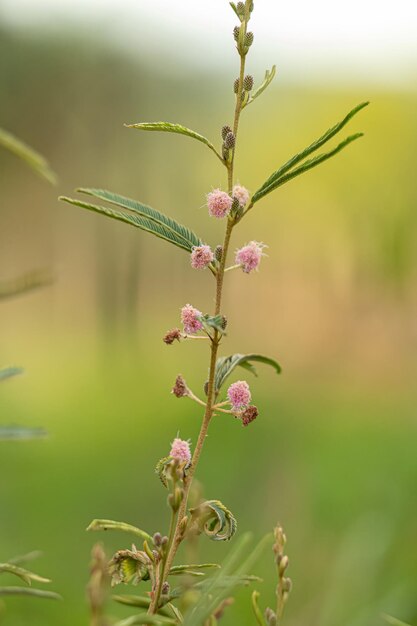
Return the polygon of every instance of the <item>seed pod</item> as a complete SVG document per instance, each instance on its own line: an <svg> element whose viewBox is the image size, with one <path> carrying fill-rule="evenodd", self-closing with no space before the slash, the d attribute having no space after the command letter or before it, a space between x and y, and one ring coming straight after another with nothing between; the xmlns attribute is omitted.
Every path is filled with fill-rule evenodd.
<svg viewBox="0 0 417 626"><path fill-rule="evenodd" d="M239 78L236 78L234 82L234 93L237 94L239 90Z"/></svg>
<svg viewBox="0 0 417 626"><path fill-rule="evenodd" d="M233 132L228 132L224 140L224 144L227 149L231 149L234 148L235 144L235 136Z"/></svg>
<svg viewBox="0 0 417 626"><path fill-rule="evenodd" d="M230 126L228 125L223 125L221 132L222 138L224 141L228 133L232 132L232 130Z"/></svg>
<svg viewBox="0 0 417 626"><path fill-rule="evenodd" d="M246 91L251 91L253 87L254 81L253 76L249 75L246 75L243 82L243 86Z"/></svg>

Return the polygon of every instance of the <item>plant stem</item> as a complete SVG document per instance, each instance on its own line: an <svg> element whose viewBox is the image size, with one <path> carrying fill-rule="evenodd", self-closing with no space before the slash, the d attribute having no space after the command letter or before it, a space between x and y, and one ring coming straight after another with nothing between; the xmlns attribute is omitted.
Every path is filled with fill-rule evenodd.
<svg viewBox="0 0 417 626"><path fill-rule="evenodd" d="M215 372L218 350L220 344L221 334L215 329L210 348L210 360L207 399L204 415L191 463L184 481L184 495L179 509L172 541L170 541L166 559L163 565L157 591L149 608L149 613L155 613L158 608L160 594L165 577L170 570L178 548L183 539L184 531L181 523L186 515L188 498L193 479L200 457L211 419L214 413L215 391ZM214 316L219 315L221 310L224 277L228 250L235 221L234 217L229 217L227 223L222 250L220 265L216 274L216 295ZM238 131L240 115L242 108L243 83L245 71L245 55L240 53L240 63L239 84L236 99L233 128L233 132L236 139ZM228 176L228 190L231 195L233 189L235 148L230 162L227 166ZM246 1L247 8L246 12L245 31L249 17L249 0Z"/></svg>
<svg viewBox="0 0 417 626"><path fill-rule="evenodd" d="M149 608L148 613L156 613L158 609L161 594L164 581L165 581L167 572L170 570L167 567L168 556L174 539L177 522L177 512L172 509L171 518L168 539L167 549L166 550L165 555L160 565L159 570L159 575L157 581L156 589L152 598Z"/></svg>

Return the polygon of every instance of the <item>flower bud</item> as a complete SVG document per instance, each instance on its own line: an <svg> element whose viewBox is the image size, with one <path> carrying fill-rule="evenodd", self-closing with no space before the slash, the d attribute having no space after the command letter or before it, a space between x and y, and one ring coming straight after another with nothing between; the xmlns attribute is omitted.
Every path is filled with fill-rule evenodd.
<svg viewBox="0 0 417 626"><path fill-rule="evenodd" d="M228 133L232 132L232 130L230 126L229 125L225 125L222 127L221 134L222 138L224 141Z"/></svg>
<svg viewBox="0 0 417 626"><path fill-rule="evenodd" d="M162 543L162 537L161 533L157 532L153 535L153 541L155 545L155 546L160 547Z"/></svg>
<svg viewBox="0 0 417 626"><path fill-rule="evenodd" d="M276 626L277 622L277 618L276 614L271 608L267 607L265 611L265 617L268 626Z"/></svg>
<svg viewBox="0 0 417 626"><path fill-rule="evenodd" d="M239 17L243 18L245 14L245 3L243 2L238 2L236 6L237 12L239 16Z"/></svg>
<svg viewBox="0 0 417 626"><path fill-rule="evenodd" d="M223 252L223 248L221 245L217 245L215 249L214 254L216 261L221 262Z"/></svg>
<svg viewBox="0 0 417 626"><path fill-rule="evenodd" d="M249 49L251 45L252 45L254 40L254 36L253 32L250 31L246 33L244 39L244 47L247 49Z"/></svg>
<svg viewBox="0 0 417 626"><path fill-rule="evenodd" d="M238 41L240 32L240 28L239 26L235 26L233 30L233 32L234 38L236 42Z"/></svg>
<svg viewBox="0 0 417 626"><path fill-rule="evenodd" d="M205 395L208 396L209 384L208 380L207 382L206 380L203 387Z"/></svg>
<svg viewBox="0 0 417 626"><path fill-rule="evenodd" d="M243 82L243 86L246 91L250 91L253 89L254 81L253 76L250 75L246 75Z"/></svg>
<svg viewBox="0 0 417 626"><path fill-rule="evenodd" d="M168 596L170 592L170 584L166 581L165 581L162 586L161 592L163 596Z"/></svg>
<svg viewBox="0 0 417 626"><path fill-rule="evenodd" d="M283 589L287 594L291 592L292 588L292 580L289 578L284 578L283 581Z"/></svg>
<svg viewBox="0 0 417 626"><path fill-rule="evenodd" d="M239 86L240 82L239 78L236 78L234 82L234 93L237 94L239 90Z"/></svg>
<svg viewBox="0 0 417 626"><path fill-rule="evenodd" d="M283 575L289 564L289 560L287 555L284 555L279 561L278 569L279 571L280 576L284 576Z"/></svg>
<svg viewBox="0 0 417 626"><path fill-rule="evenodd" d="M226 136L224 142L224 144L227 149L231 149L235 147L235 140L236 142L235 136L233 132L229 132Z"/></svg>
<svg viewBox="0 0 417 626"><path fill-rule="evenodd" d="M223 315L221 320L220 325L223 330L226 330L228 322L227 318Z"/></svg>

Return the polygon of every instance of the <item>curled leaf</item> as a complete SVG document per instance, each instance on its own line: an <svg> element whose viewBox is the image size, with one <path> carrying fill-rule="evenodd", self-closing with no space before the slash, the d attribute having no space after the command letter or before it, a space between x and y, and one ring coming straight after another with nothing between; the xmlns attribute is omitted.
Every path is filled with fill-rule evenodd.
<svg viewBox="0 0 417 626"><path fill-rule="evenodd" d="M269 365L274 368L277 374L281 373L281 367L275 359L258 354L241 354L237 353L226 357L221 357L217 359L215 371L215 392L218 394L223 384L236 367L240 366L257 376L257 371L251 362L260 362Z"/></svg>
<svg viewBox="0 0 417 626"><path fill-rule="evenodd" d="M152 563L145 551L131 550L120 550L115 553L109 564L109 571L111 578L111 582L112 586L122 583L136 585L143 580L149 580Z"/></svg>
<svg viewBox="0 0 417 626"><path fill-rule="evenodd" d="M226 541L231 539L237 530L237 521L231 512L218 500L210 500L204 502L197 507L189 510L192 516L191 523L199 533L204 533L211 539L217 541Z"/></svg>
<svg viewBox="0 0 417 626"><path fill-rule="evenodd" d="M43 156L36 151L21 140L7 131L0 129L0 145L7 149L23 160L38 174L52 184L56 184L57 180L56 176Z"/></svg>

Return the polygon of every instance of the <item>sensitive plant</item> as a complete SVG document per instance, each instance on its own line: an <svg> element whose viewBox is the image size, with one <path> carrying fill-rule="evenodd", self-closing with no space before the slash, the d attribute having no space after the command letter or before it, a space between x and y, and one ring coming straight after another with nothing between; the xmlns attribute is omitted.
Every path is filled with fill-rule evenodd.
<svg viewBox="0 0 417 626"><path fill-rule="evenodd" d="M282 369L275 358L255 353L219 355L230 329L222 303L226 277L232 270L250 274L259 269L267 243L256 241L256 220L252 219L254 240L237 242L233 260L229 266L229 257L232 253L232 239L243 219L256 215L255 210L263 198L291 180L326 161L360 137L362 133L352 134L326 152L319 152L368 102L361 103L316 140L289 159L256 188L254 181L236 180L235 164L241 115L269 86L277 72L274 65L258 86L246 70L247 57L254 40L254 34L249 29L254 2L229 3L237 18L233 35L240 62L239 74L233 84L235 103L231 120L220 129L220 147L204 136L182 125L168 122L145 122L125 124L129 128L143 131L173 133L192 138L208 147L225 169L226 186L206 191L207 216L223 225L223 239L214 246L173 218L140 202L103 189L81 187L78 191L106 204L60 196L63 201L126 223L171 243L189 255L190 271L211 272L214 283L214 311L204 313L198 303L184 303L173 326L162 338L167 345L192 340L205 340L208 348L208 375L198 394L189 387L182 375L177 376L171 393L177 398L188 398L202 408L203 415L198 439L191 443L182 432L166 443L167 455L156 464L156 472L166 492L170 518L165 535L154 529L149 532L123 522L99 519L90 523L89 530L118 530L135 536L135 544L116 551L108 565L100 547L95 547L89 596L92 610L92 624L106 624L104 608L106 580L111 580L112 585L127 584L147 586L144 595L116 596L117 601L139 609L135 615L120 622L120 626L132 624L216 624L232 601L233 590L240 583L254 582L249 570L253 563L245 562L239 570L229 565L239 560L234 552L218 573L205 577L208 572L219 569L216 563L176 563L178 550L183 543L195 545L199 537L205 536L214 541L230 541L236 533L238 521L226 505L216 499L205 500L201 495L195 498L195 475L211 421L221 414L226 414L246 428L254 428L259 412L247 380L230 381L238 367L248 374L256 374L255 363L270 365L278 375ZM286 575L288 557L284 554L285 536L281 527L277 525L273 548L278 577L276 607L262 611L259 606L259 592L252 594L254 617L260 626L279 624L292 583ZM177 587L172 584L173 578L180 576ZM256 192L248 192L255 185Z"/></svg>

